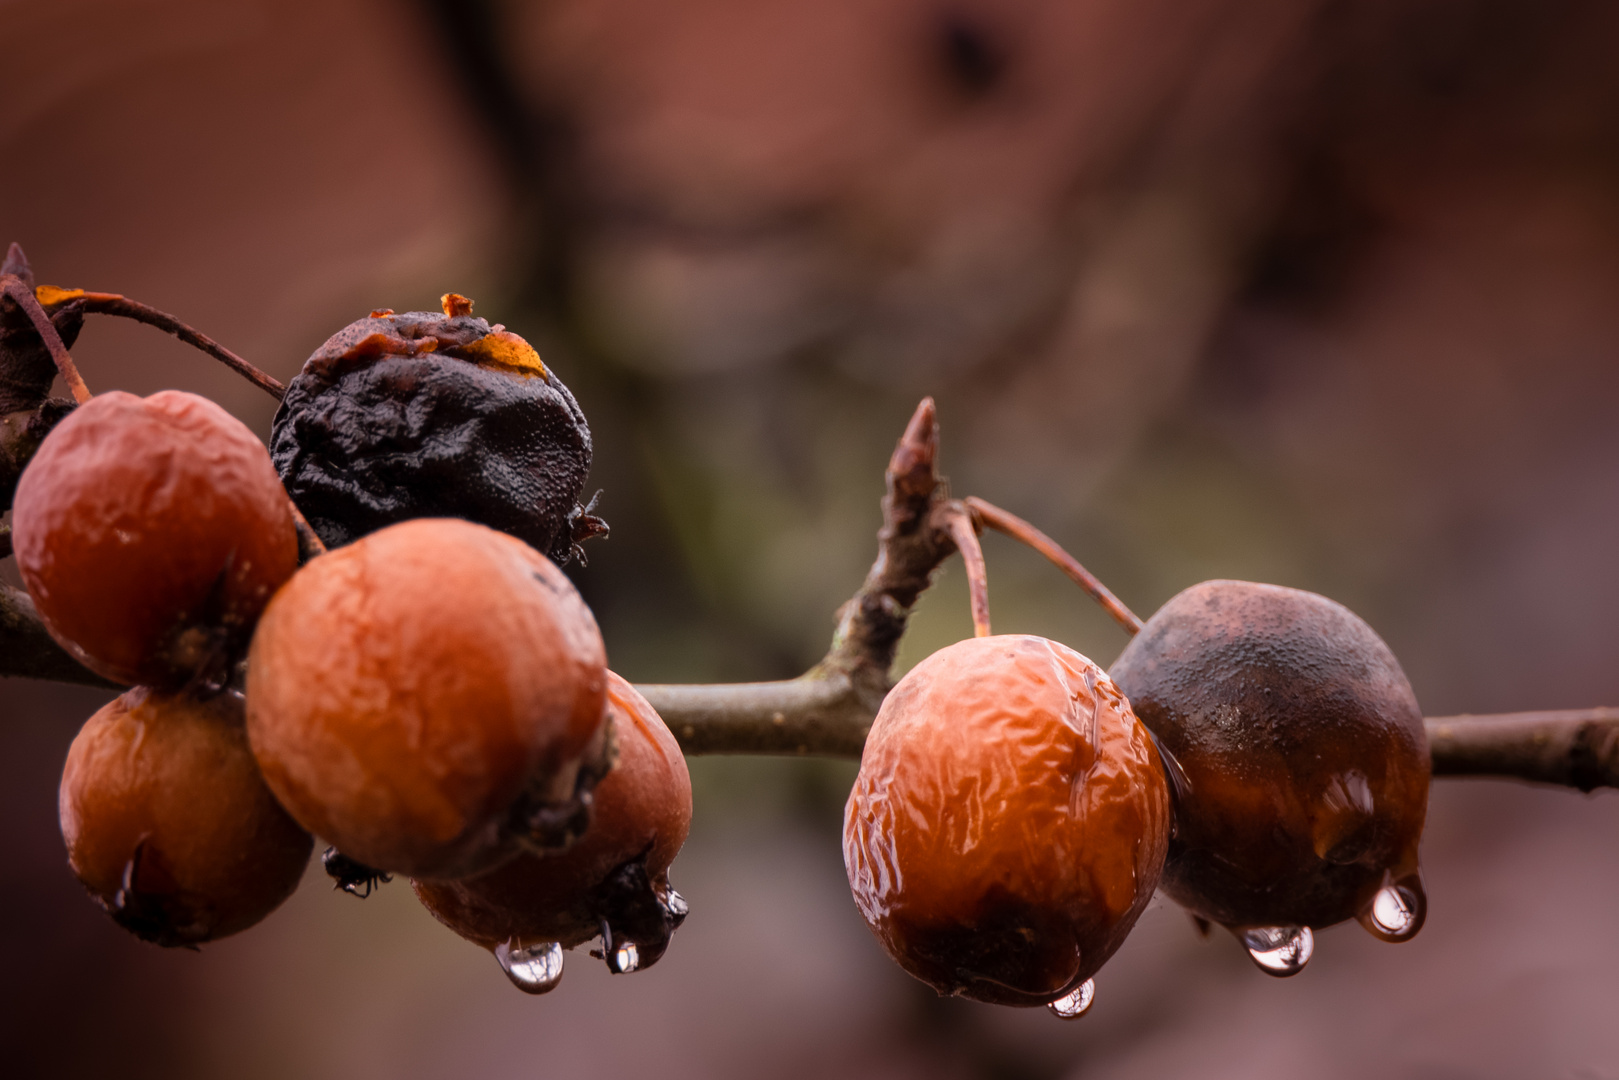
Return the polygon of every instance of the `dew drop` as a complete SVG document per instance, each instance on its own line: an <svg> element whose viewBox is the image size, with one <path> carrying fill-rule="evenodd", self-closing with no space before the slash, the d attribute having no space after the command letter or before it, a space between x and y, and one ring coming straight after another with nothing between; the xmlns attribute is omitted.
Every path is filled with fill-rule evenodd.
<svg viewBox="0 0 1619 1080"><path fill-rule="evenodd" d="M1057 1017L1067 1020L1077 1019L1083 1016L1091 1006L1094 998L1095 990L1094 979L1086 981L1070 993L1048 1004L1048 1009Z"/></svg>
<svg viewBox="0 0 1619 1080"><path fill-rule="evenodd" d="M530 994L543 994L555 989L563 976L564 954L562 946L557 942L541 942L524 946L519 939L513 938L496 946L495 955L502 969L518 988Z"/></svg>
<svg viewBox="0 0 1619 1080"><path fill-rule="evenodd" d="M1398 882L1385 884L1358 917L1367 930L1384 941L1403 942L1415 936L1424 922L1426 902L1419 878L1411 877Z"/></svg>
<svg viewBox="0 0 1619 1080"><path fill-rule="evenodd" d="M613 949L609 965L613 973L631 973L638 969L640 962L639 952L635 942L625 942L618 945Z"/></svg>
<svg viewBox="0 0 1619 1080"><path fill-rule="evenodd" d="M1273 976L1284 977L1295 975L1304 969L1313 955L1313 934L1309 927L1278 926L1251 928L1240 931L1238 936L1253 961L1260 969Z"/></svg>

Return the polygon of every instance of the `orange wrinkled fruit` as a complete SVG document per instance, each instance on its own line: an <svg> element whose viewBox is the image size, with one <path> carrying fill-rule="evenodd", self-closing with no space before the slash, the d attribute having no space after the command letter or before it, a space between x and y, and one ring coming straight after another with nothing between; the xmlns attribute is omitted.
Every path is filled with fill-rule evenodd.
<svg viewBox="0 0 1619 1080"><path fill-rule="evenodd" d="M241 697L225 691L204 699L187 694L167 695L137 687L102 708L86 723L70 748L60 788L59 811L71 868L86 888L120 925L144 939L168 946L194 945L236 933L258 922L294 892L311 854L313 838L282 809L263 782L246 742Z"/></svg>
<svg viewBox="0 0 1619 1080"><path fill-rule="evenodd" d="M516 853L519 806L573 800L585 758L600 748L606 677L604 646L592 614L564 574L547 558L517 539L467 521L421 518L385 528L311 561L274 597L252 641L247 682L248 732L267 783L295 818L349 857L377 870L420 876L460 876L488 868Z"/></svg>
<svg viewBox="0 0 1619 1080"><path fill-rule="evenodd" d="M297 568L297 539L291 508L264 445L240 422L211 401L193 394L168 390L143 399L117 391L100 394L63 419L41 445L18 484L14 508L14 548L23 579L50 633L86 667L115 682L176 688L204 670L221 673L246 640L270 596Z"/></svg>
<svg viewBox="0 0 1619 1080"><path fill-rule="evenodd" d="M1078 652L1041 637L1013 635L970 639L941 650L921 662L890 691L872 727L844 817L844 857L854 900L875 935L902 968L941 992L998 1004L1029 1006L1051 1003L1080 988L1119 946L1154 892L1163 863L1170 825L1169 790L1149 735L1105 672Z"/></svg>
<svg viewBox="0 0 1619 1080"><path fill-rule="evenodd" d="M607 697L618 761L595 788L590 828L573 845L558 853L526 853L486 874L454 881L414 881L414 888L423 905L444 924L465 939L492 949L507 942L529 947L538 942L556 942L568 949L598 936L606 926L610 944L635 943L640 969L660 958L687 908L669 882L669 867L686 839L693 811L690 776L678 743L649 703L626 681L609 671Z"/></svg>

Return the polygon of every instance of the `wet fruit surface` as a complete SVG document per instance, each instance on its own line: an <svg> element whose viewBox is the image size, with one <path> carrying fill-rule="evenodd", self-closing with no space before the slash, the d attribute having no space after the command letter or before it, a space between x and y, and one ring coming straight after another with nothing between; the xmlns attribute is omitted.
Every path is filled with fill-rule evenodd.
<svg viewBox="0 0 1619 1080"><path fill-rule="evenodd" d="M490 948L515 940L519 949L549 941L570 948L593 938L607 925L616 947L634 943L638 967L648 967L661 956L686 910L670 886L667 871L689 832L693 797L687 765L673 736L645 699L618 675L609 672L608 698L617 752L616 765L596 787L590 829L567 850L551 855L525 854L488 873L459 881L415 881L418 898L439 920L466 939Z"/></svg>
<svg viewBox="0 0 1619 1080"><path fill-rule="evenodd" d="M1272 585L1211 580L1178 594L1150 619L1112 667L1115 680L1177 765L1177 826L1164 876L1164 891L1198 915L1233 928L1324 927L1358 915L1369 915L1380 889L1404 889L1421 908L1418 847L1426 811L1430 764L1420 709L1394 655L1369 627L1345 607L1315 594ZM1401 926L1391 941L1412 936L1421 920L1389 916Z"/></svg>
<svg viewBox="0 0 1619 1080"><path fill-rule="evenodd" d="M242 931L260 920L294 892L312 851L312 838L277 803L260 777L243 732L243 699L227 691L202 700L188 695L161 695L138 687L107 705L86 723L69 750L60 791L60 817L70 865L77 877L119 924L146 940L169 946L197 944Z"/></svg>
<svg viewBox="0 0 1619 1080"><path fill-rule="evenodd" d="M1117 948L1152 895L1162 866L1169 829L1169 792L1150 738L1108 676L1083 656L1058 643L1031 636L994 636L959 642L925 659L889 693L871 731L845 815L844 858L856 904L883 945L903 968L942 992L1008 1005L1041 1005L1074 995Z"/></svg>
<svg viewBox="0 0 1619 1080"><path fill-rule="evenodd" d="M273 592L296 569L297 541L290 507L264 447L244 425L204 397L167 390L144 399L121 392L103 393L72 412L46 437L18 484L14 513L14 545L24 581L52 635L86 666L115 682L176 687L207 668L221 670L244 640Z"/></svg>
<svg viewBox="0 0 1619 1080"><path fill-rule="evenodd" d="M573 797L582 759L600 741L605 695L605 652L594 619L567 578L549 560L520 541L479 525L448 519L424 519L390 527L311 561L276 595L253 640L247 685L249 734L268 783L295 818L351 858L379 871L431 876L468 874L509 857L510 812L519 797L563 801Z"/></svg>
<svg viewBox="0 0 1619 1080"><path fill-rule="evenodd" d="M450 295L443 314L421 312L376 314L342 329L313 354L290 384L275 421L270 450L287 489L326 544L338 546L390 524L419 517L462 517L513 535L564 564L576 539L588 534L578 502L593 453L589 428L572 395L523 339L470 314L471 302Z"/></svg>

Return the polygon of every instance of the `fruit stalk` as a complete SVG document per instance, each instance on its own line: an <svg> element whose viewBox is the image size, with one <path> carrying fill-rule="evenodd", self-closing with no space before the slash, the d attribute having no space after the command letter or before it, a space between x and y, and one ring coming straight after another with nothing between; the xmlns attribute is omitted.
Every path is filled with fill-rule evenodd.
<svg viewBox="0 0 1619 1080"><path fill-rule="evenodd" d="M237 354L173 316L150 306L117 294L76 290L57 290L67 299L64 308L71 306L85 313L111 315L130 319L159 329L223 363L279 401L285 396L286 386Z"/></svg>

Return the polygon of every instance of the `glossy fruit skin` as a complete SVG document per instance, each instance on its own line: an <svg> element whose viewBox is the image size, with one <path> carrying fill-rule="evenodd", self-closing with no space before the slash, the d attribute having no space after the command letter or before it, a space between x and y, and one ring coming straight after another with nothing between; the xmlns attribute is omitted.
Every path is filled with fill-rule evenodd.
<svg viewBox="0 0 1619 1080"><path fill-rule="evenodd" d="M73 873L120 925L144 939L164 946L191 946L233 934L256 924L294 892L308 862L314 840L276 803L253 762L243 727L243 702L239 695L225 691L203 699L187 694L167 695L136 687L102 708L86 723L70 748L58 798L61 824Z"/></svg>
<svg viewBox="0 0 1619 1080"><path fill-rule="evenodd" d="M578 504L593 453L586 419L569 391L523 339L470 314L382 313L353 323L321 345L290 384L274 422L271 453L289 492L325 544L338 546L393 523L419 517L462 517L514 535L564 565L575 541Z"/></svg>
<svg viewBox="0 0 1619 1080"><path fill-rule="evenodd" d="M264 446L246 427L215 404L194 394L167 390L144 399L121 392L102 393L72 412L46 437L19 481L14 508L14 547L25 584L51 634L86 667L115 682L177 688L205 668L221 669L244 644L260 611L297 566L297 540L291 509Z"/></svg>
<svg viewBox="0 0 1619 1080"><path fill-rule="evenodd" d="M1359 914L1385 882L1415 879L1428 794L1430 761L1420 708L1397 660L1375 632L1348 609L1319 595L1285 587L1236 581L1211 581L1186 589L1151 617L1112 667L1112 674L1185 779L1177 791L1177 826L1163 880L1163 891L1194 913L1229 927L1331 925Z"/></svg>
<svg viewBox="0 0 1619 1080"><path fill-rule="evenodd" d="M625 679L608 672L608 697L618 761L595 789L592 823L582 838L565 850L554 854L524 854L489 873L457 881L414 881L417 897L436 918L465 939L489 948L515 938L529 942L556 941L570 948L594 938L607 920L615 937L636 942L642 969L660 958L685 912L670 909L669 868L688 835L692 811L690 774L677 742L649 703Z"/></svg>
<svg viewBox="0 0 1619 1080"><path fill-rule="evenodd" d="M999 1005L1045 1005L1080 985L1117 949L1153 894L1163 864L1170 820L1168 785L1148 734L1102 669L1059 642L1011 634L961 641L926 658L889 693L871 729L844 818L844 858L855 902L885 949L905 970L940 991Z"/></svg>
<svg viewBox="0 0 1619 1080"><path fill-rule="evenodd" d="M419 519L389 527L311 561L277 594L262 618L252 644L247 681L248 734L268 785L297 820L349 857L378 870L420 876L462 876L511 857L509 815L519 798L571 798L583 756L599 745L605 698L605 651L596 622L573 586L555 565L521 541L481 526L453 519Z"/></svg>

